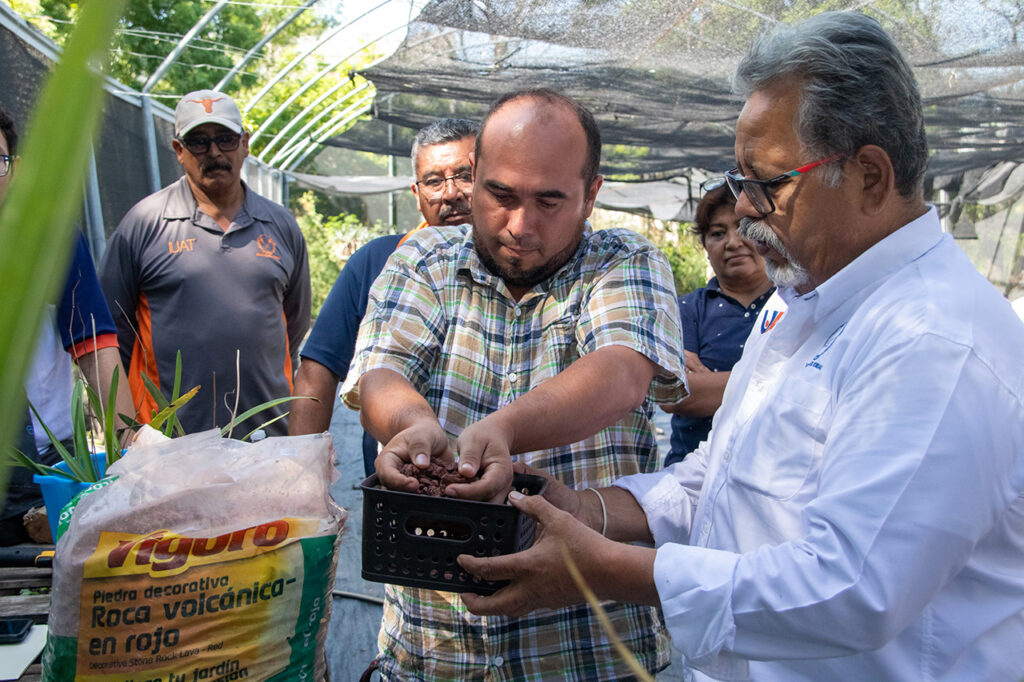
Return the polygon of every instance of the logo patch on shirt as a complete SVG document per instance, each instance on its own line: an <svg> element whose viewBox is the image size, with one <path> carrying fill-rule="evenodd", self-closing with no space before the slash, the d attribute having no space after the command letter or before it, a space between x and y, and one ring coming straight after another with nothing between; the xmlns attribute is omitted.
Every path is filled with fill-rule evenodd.
<svg viewBox="0 0 1024 682"><path fill-rule="evenodd" d="M168 240L169 253L174 254L185 252L192 252L194 249L195 238L188 238L188 239L173 241Z"/></svg>
<svg viewBox="0 0 1024 682"><path fill-rule="evenodd" d="M280 256L276 254L277 246L275 240L266 234L260 234L257 238L257 256L280 260Z"/></svg>
<svg viewBox="0 0 1024 682"><path fill-rule="evenodd" d="M760 333L763 334L770 330L782 317L784 313L783 311L774 310L774 311L765 310L760 326Z"/></svg>
<svg viewBox="0 0 1024 682"><path fill-rule="evenodd" d="M806 363L805 367L811 367L820 370L822 369L822 365L817 362L831 347L845 329L846 323L843 323L827 338L821 350L814 356L810 362Z"/></svg>

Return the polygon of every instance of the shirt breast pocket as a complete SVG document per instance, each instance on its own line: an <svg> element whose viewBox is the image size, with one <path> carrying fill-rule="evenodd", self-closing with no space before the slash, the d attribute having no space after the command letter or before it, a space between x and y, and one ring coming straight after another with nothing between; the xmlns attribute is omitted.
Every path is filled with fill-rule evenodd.
<svg viewBox="0 0 1024 682"><path fill-rule="evenodd" d="M533 385L545 380L552 378L578 358L580 354L577 345L575 332L577 324L576 318L571 315L566 315L550 321L546 320L541 324L539 343L535 346L536 350L532 370Z"/></svg>
<svg viewBox="0 0 1024 682"><path fill-rule="evenodd" d="M767 409L755 410L747 425L738 430L738 436L731 446L733 453L729 470L729 479L748 489L776 500L788 500L798 493L802 487L818 475L827 432L826 417L830 403L830 391L825 387L790 377L783 382L774 396L767 398Z"/></svg>

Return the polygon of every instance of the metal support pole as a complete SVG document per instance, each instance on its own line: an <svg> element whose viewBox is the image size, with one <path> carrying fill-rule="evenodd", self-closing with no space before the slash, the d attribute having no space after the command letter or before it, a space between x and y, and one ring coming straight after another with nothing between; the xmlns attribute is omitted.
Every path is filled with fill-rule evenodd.
<svg viewBox="0 0 1024 682"><path fill-rule="evenodd" d="M141 98L141 108L142 120L145 142L145 152L150 184L150 193L160 191L162 183L159 171L158 154L154 119L150 97L144 94Z"/></svg>
<svg viewBox="0 0 1024 682"><path fill-rule="evenodd" d="M307 0L304 5L297 7L292 13L269 32L247 52L244 56L212 89L221 93L228 83L257 56L260 50L311 6L319 0Z"/></svg>
<svg viewBox="0 0 1024 682"><path fill-rule="evenodd" d="M388 213L390 222L392 229L397 229L397 204L394 192L388 192L387 196L388 200ZM388 173L388 177L394 177L396 168L395 165L395 158L393 153L389 153L387 161ZM388 122L387 132L389 150L393 148L394 138L393 125ZM390 113L391 104L390 99L388 103L389 113Z"/></svg>

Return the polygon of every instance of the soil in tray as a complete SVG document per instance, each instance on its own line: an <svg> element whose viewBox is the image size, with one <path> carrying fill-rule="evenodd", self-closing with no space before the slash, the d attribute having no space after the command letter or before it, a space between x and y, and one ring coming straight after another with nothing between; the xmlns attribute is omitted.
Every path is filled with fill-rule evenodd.
<svg viewBox="0 0 1024 682"><path fill-rule="evenodd" d="M437 460L432 460L426 469L421 469L411 462L406 462L399 466L399 471L404 475L415 478L419 481L418 493L425 495L437 497L445 496L444 491L449 484L468 483L477 479L469 479L456 472L454 464L450 467Z"/></svg>

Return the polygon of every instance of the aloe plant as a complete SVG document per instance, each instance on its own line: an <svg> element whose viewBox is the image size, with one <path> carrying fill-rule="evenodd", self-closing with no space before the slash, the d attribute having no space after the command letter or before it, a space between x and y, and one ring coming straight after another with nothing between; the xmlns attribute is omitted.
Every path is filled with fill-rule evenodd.
<svg viewBox="0 0 1024 682"><path fill-rule="evenodd" d="M105 406L94 389L81 380L76 381L71 398L72 438L72 450L68 450L57 436L49 429L33 406L29 405L53 446L67 467L66 471L36 462L32 457L12 447L0 461L30 469L34 474L55 475L85 483L97 482L100 478L94 467L88 437L89 428L83 395L101 422L102 445L105 451L107 468L121 457L120 437L115 424L116 398L120 371L115 367ZM142 375L147 390L158 407L151 416L149 426L169 437L186 434L175 414L196 395L200 385L179 396L181 381L181 355L179 350L176 357L175 375L171 399L165 397L155 383ZM264 402L233 418L221 431L222 436L230 437L235 426L271 407L299 398L314 399L301 396L290 396ZM242 440L250 438L251 434L288 415L284 413L265 422L245 435ZM125 425L133 428L141 425L132 418L122 414L118 416Z"/></svg>
<svg viewBox="0 0 1024 682"><path fill-rule="evenodd" d="M100 399L94 390L80 379L75 382L71 402L72 434L72 450L68 451L61 441L42 420L34 406L30 405L51 443L67 467L67 471L39 463L24 453L14 448L8 452L9 462L29 469L35 474L60 476L80 482L96 482L101 478L96 470L88 442L88 428L85 406L82 396L86 396L96 413L102 415L103 427L103 441L106 453L106 463L108 467L120 457L120 443L114 424L113 413L115 406L118 376L116 368L112 380L112 387L105 410L101 410Z"/></svg>
<svg viewBox="0 0 1024 682"><path fill-rule="evenodd" d="M82 3L78 25L67 40L63 56L50 75L38 99L22 149L23 159L0 212L0 283L6 303L0 307L0 427L0 448L6 450L14 437L24 413L25 399L23 381L43 317L44 304L55 297L65 276L71 249L73 224L78 212L91 141L97 128L103 99L102 76L97 67L105 62L114 29L122 12L124 0ZM6 488L7 466L0 461L0 505Z"/></svg>

